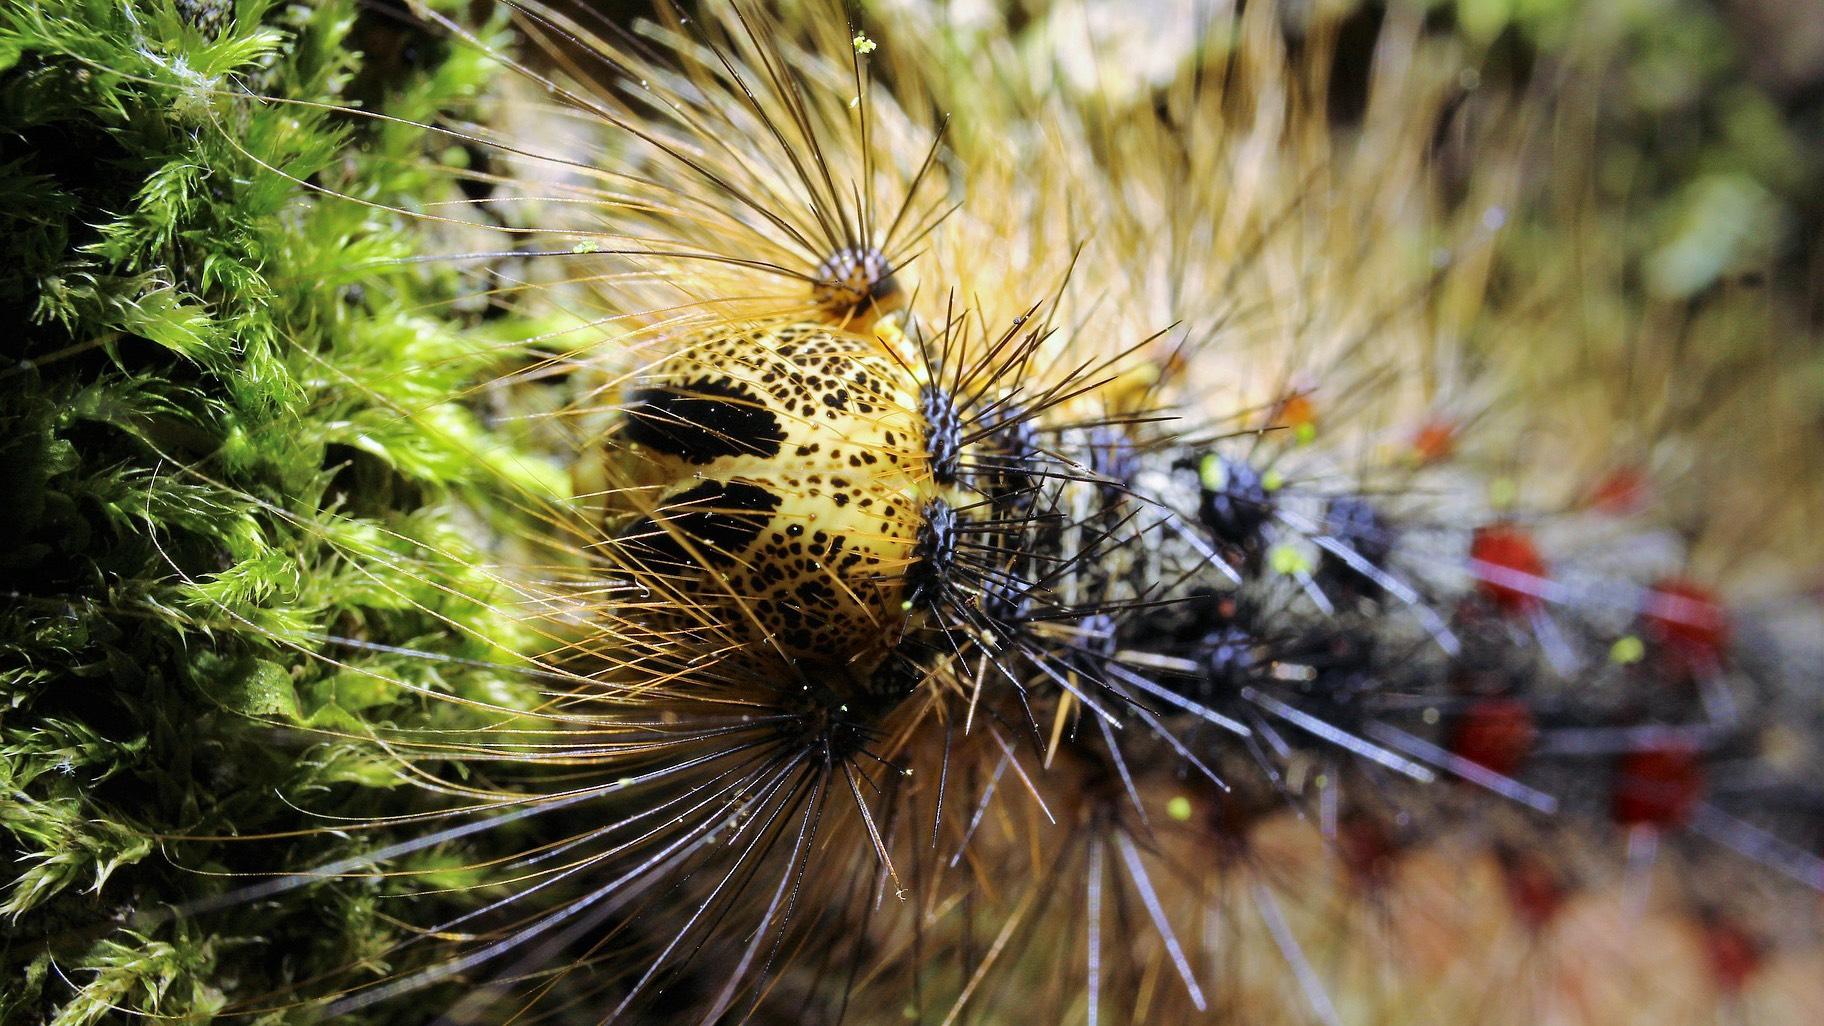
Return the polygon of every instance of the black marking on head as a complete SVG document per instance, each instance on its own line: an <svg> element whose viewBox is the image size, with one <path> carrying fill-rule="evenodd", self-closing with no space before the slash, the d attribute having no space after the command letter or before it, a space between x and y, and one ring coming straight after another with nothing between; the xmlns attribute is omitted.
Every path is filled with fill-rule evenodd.
<svg viewBox="0 0 1824 1026"><path fill-rule="evenodd" d="M909 602L916 606L935 606L949 589L951 576L955 563L958 535L957 514L943 499L933 499L925 505L914 551L914 561L906 573Z"/></svg>
<svg viewBox="0 0 1824 1026"><path fill-rule="evenodd" d="M616 540L620 550L648 569L671 572L681 568L700 569L697 559L691 556L680 539L686 540L700 552L704 561L722 566L737 562L734 554L746 548L764 530L782 499L764 488L741 482L726 483L710 480L668 498L652 518L642 518L621 533Z"/></svg>
<svg viewBox="0 0 1824 1026"><path fill-rule="evenodd" d="M628 441L683 459L694 465L705 465L721 457L752 455L767 458L778 456L786 434L776 415L746 386L725 378L718 380L703 378L680 384L643 388L633 393L625 412L624 436Z"/></svg>
<svg viewBox="0 0 1824 1026"><path fill-rule="evenodd" d="M948 391L933 385L927 385L920 391L920 413L925 428L926 450L930 459L933 477L939 483L946 486L954 484L958 480L962 443L962 421L954 400Z"/></svg>

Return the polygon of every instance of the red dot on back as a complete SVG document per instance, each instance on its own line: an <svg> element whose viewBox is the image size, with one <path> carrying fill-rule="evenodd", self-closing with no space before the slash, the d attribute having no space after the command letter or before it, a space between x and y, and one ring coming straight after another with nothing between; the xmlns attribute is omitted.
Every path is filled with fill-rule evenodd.
<svg viewBox="0 0 1824 1026"><path fill-rule="evenodd" d="M1675 670L1687 675L1719 666L1730 639L1730 626L1726 615L1712 592L1688 580L1669 578L1656 583L1649 591L1643 605L1642 616L1645 631L1658 645Z"/></svg>
<svg viewBox="0 0 1824 1026"><path fill-rule="evenodd" d="M1477 701L1469 706L1456 722L1448 745L1453 754L1503 776L1512 776L1530 752L1538 733L1531 711L1522 700L1511 698L1490 698Z"/></svg>
<svg viewBox="0 0 1824 1026"><path fill-rule="evenodd" d="M1537 590L1545 579L1545 564L1530 533L1512 524L1498 523L1479 527L1472 538L1470 554L1480 593L1502 613L1513 615L1529 613L1542 603Z"/></svg>
<svg viewBox="0 0 1824 1026"><path fill-rule="evenodd" d="M1688 744L1669 742L1627 752L1618 762L1612 786L1612 818L1621 826L1677 827L1686 823L1705 791L1704 769L1698 752Z"/></svg>

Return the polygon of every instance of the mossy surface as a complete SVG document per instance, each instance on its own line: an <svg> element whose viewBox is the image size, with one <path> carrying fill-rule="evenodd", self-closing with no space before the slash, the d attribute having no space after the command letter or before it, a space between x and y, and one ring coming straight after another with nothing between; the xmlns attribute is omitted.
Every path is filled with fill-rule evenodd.
<svg viewBox="0 0 1824 1026"><path fill-rule="evenodd" d="M113 1020L123 1008L203 1022L221 1005L376 951L393 931L378 909L379 881L337 881L188 924L158 913L245 883L222 873L306 867L376 842L369 836L310 835L223 846L180 838L291 832L325 826L321 813L356 817L380 812L404 775L361 737L365 725L441 708L383 680L439 691L499 695L496 674L375 650L397 644L486 663L500 657L472 638L512 643L516 629L487 605L488 581L470 573L475 534L451 526L471 487L498 480L500 446L462 395L486 368L462 318L438 311L463 286L450 268L411 264L415 234L386 206L430 203L425 133L328 109L352 105L419 120L464 108L491 74L487 62L346 0L294 5L257 0L54 0L6 7L0 15L0 495L7 535L0 559L0 837L11 867L0 893L0 1020L72 1025ZM319 188L377 204L325 198Z"/></svg>

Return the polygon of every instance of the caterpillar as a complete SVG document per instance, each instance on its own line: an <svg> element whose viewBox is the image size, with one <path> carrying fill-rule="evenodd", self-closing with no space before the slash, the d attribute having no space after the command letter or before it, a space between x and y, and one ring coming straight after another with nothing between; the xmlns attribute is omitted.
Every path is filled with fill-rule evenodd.
<svg viewBox="0 0 1824 1026"><path fill-rule="evenodd" d="M1809 558L1796 509L1821 477L1769 483L1785 439L1746 455L1726 441L1749 420L1688 421L1674 401L1652 429L1666 487L1728 494L1677 536L1623 476L1590 486L1614 439L1564 437L1629 394L1566 394L1540 371L1598 283L1530 265L1506 232L1539 196L1544 127L1582 95L1543 76L1504 85L1414 6L1376 7L1364 80L1339 86L1353 4L1166 4L1141 27L1092 2L995 11L892 2L857 10L798 0L768 7L731 1L628 20L554 3L377 7L361 31L441 51L416 108L332 58L354 8L165 3L8 14L31 74L165 104L153 136L197 140L221 189L256 195L272 215L246 249L288 269L259 275L216 254L195 275L290 304L289 336L228 341L170 286L141 280L123 329L187 360L142 378L121 338L26 354L20 377L70 388L77 419L125 435L143 465L88 493L161 569L159 588L106 597L64 565L11 595L22 638L88 622L178 621L177 645L207 649L179 693L200 692L223 795L167 808L147 782L95 800L146 803L142 846L55 827L110 857L97 902L135 875L132 907L101 917L44 858L15 885L8 912L34 914L8 1015L294 1021L1808 1022L1818 1007L1818 663L1798 623L1725 600L1699 564L1724 559L1741 517L1766 527L1760 551ZM47 788L120 745L46 695L60 673L20 676L16 833L52 834ZM60 265L46 310L91 318L117 283ZM115 260L200 246L127 222L83 251ZM145 187L192 218L202 174L189 159ZM250 397L235 359L283 366L303 397ZM260 476L298 424L318 425L304 472ZM1658 370L1702 401L1721 396L1676 353ZM90 378L138 380L142 401L103 402ZM1608 259L1601 234L1575 237L1574 267ZM1815 608L1788 595L1767 607L1815 627ZM136 745L188 753L169 724ZM1743 372L1764 384L1786 370L1771 356ZM304 412L257 421L261 401Z"/></svg>

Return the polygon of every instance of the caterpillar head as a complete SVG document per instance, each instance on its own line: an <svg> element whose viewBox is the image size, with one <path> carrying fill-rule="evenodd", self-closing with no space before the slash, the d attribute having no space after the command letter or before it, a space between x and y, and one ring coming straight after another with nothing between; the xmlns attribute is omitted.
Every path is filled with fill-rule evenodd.
<svg viewBox="0 0 1824 1026"><path fill-rule="evenodd" d="M955 555L950 525L913 374L875 339L807 325L705 340L669 357L632 381L608 450L609 528L618 562L687 602L680 615L724 645L782 656L790 663L840 667L858 677L870 673L890 652L947 568L929 564Z"/></svg>

